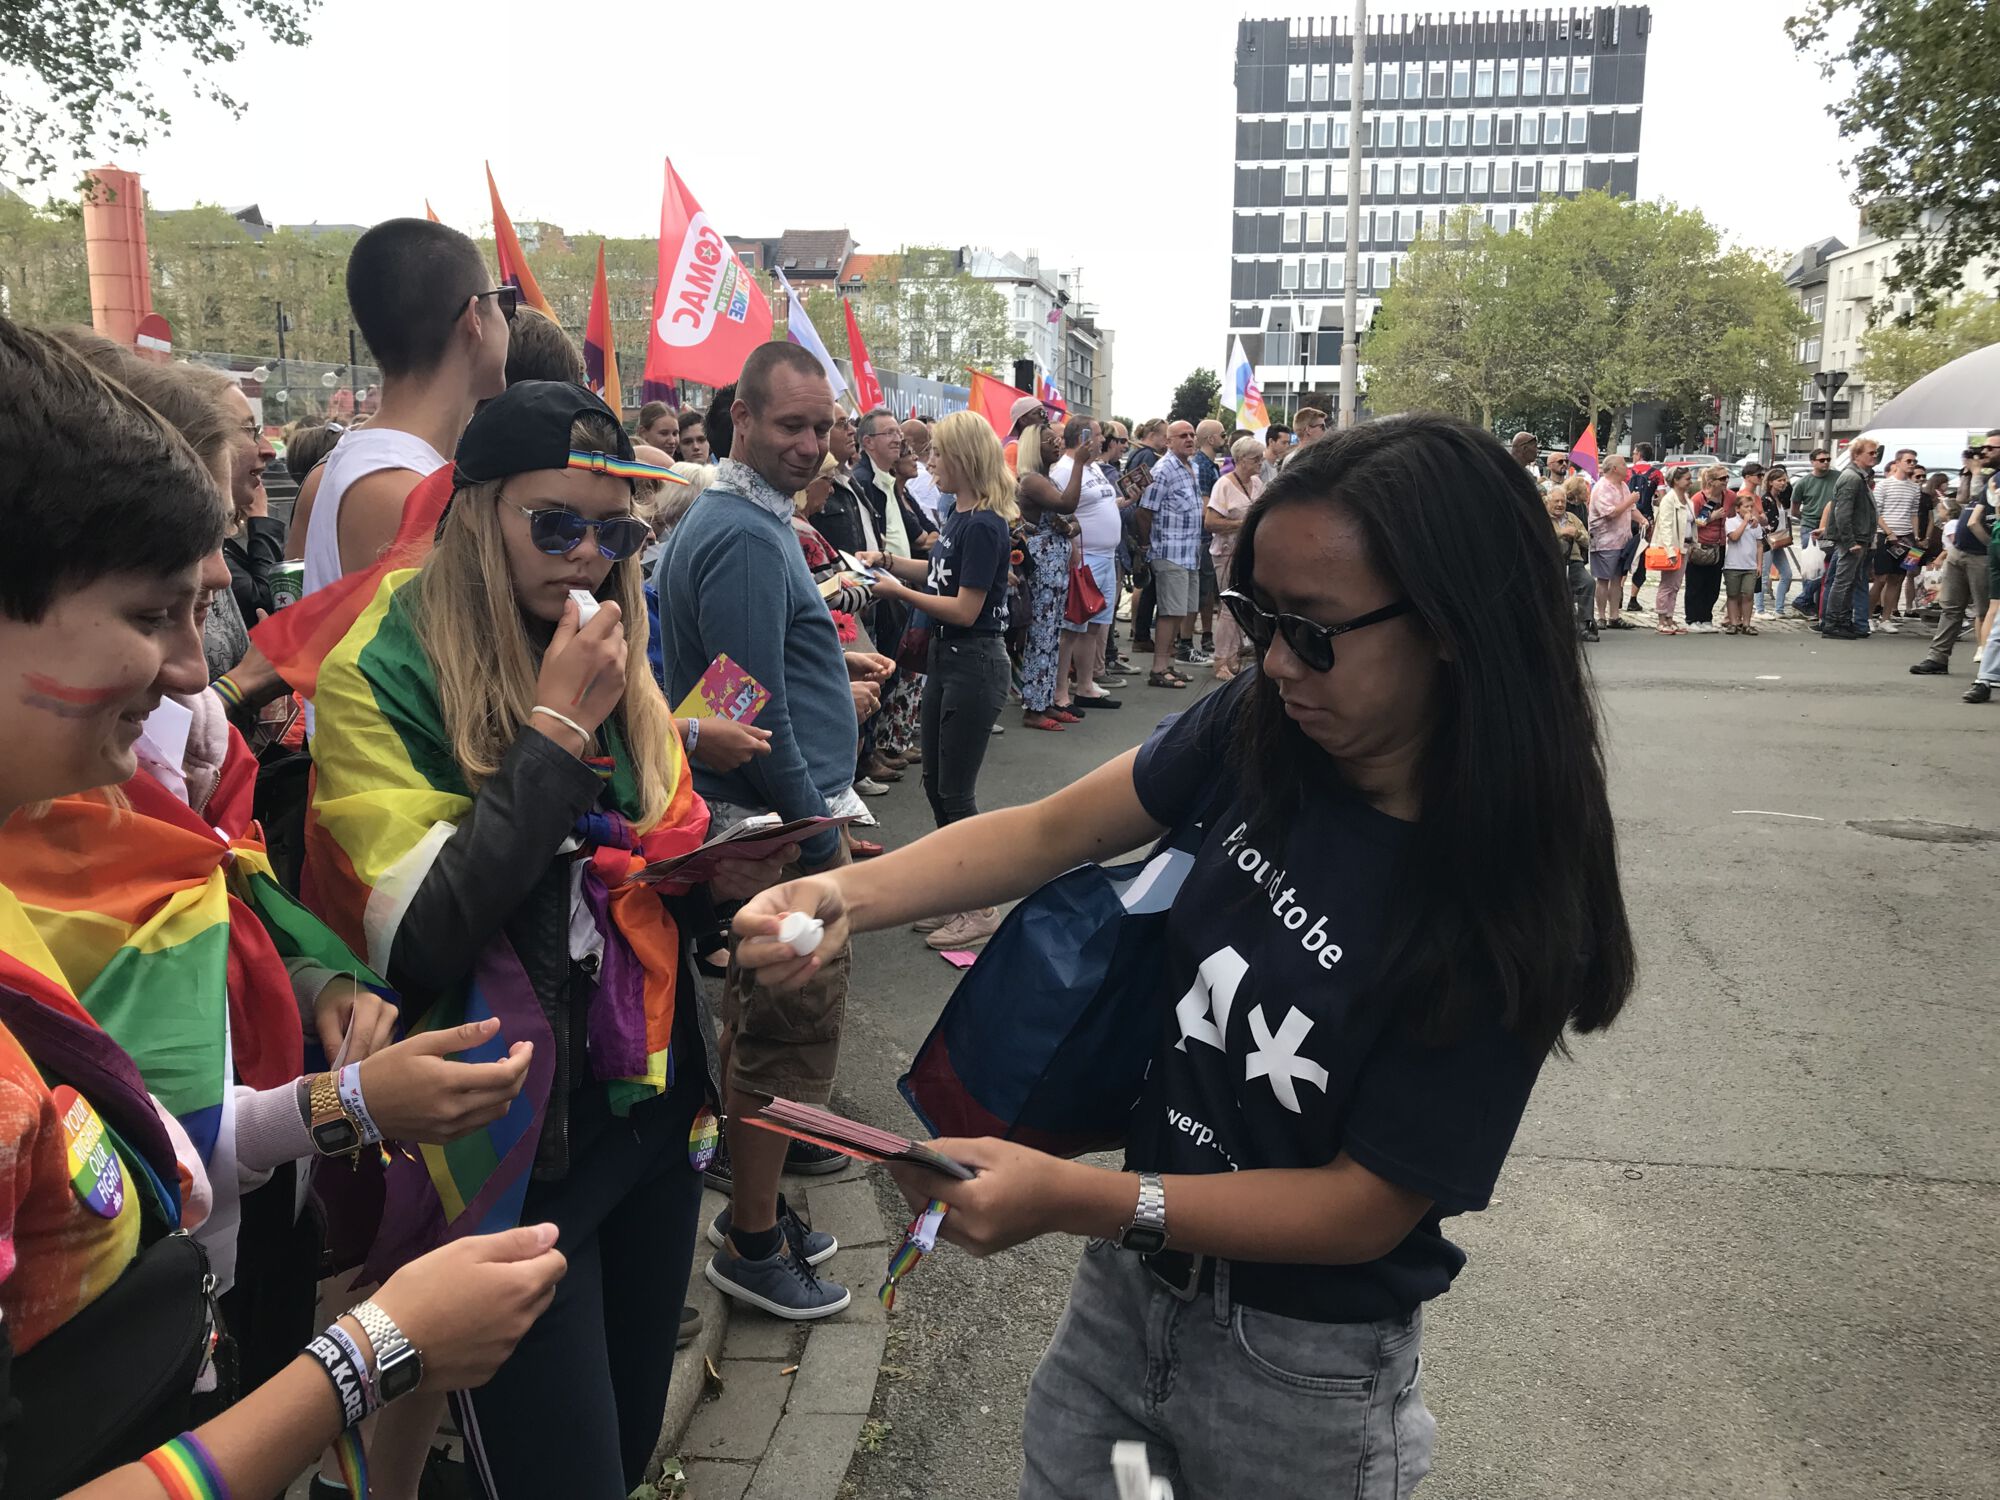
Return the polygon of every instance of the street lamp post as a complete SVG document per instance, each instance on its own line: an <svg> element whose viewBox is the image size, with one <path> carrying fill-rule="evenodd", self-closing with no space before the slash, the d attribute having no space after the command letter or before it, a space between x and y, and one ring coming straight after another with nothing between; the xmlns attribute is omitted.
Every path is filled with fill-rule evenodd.
<svg viewBox="0 0 2000 1500"><path fill-rule="evenodd" d="M1830 455L1833 450L1833 397L1848 381L1849 373L1843 370L1828 371L1823 369L1813 375L1813 383L1820 392L1825 405L1824 430L1825 436L1824 447Z"/></svg>

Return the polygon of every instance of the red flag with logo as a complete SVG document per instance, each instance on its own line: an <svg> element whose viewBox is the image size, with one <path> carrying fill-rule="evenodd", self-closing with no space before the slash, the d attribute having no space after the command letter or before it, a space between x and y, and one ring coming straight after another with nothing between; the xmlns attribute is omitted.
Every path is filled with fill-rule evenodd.
<svg viewBox="0 0 2000 1500"><path fill-rule="evenodd" d="M520 300L555 321L555 316L527 263L513 225L502 203L489 165L487 170L500 282L518 288Z"/></svg>
<svg viewBox="0 0 2000 1500"><path fill-rule="evenodd" d="M846 323L850 362L853 372L854 395L860 412L866 413L886 405L883 389L874 371L850 300L843 296L842 302Z"/></svg>
<svg viewBox="0 0 2000 1500"><path fill-rule="evenodd" d="M772 335L772 313L766 296L667 161L660 222L658 271L644 374L643 398L669 400L676 379L718 387L736 380L748 355Z"/></svg>

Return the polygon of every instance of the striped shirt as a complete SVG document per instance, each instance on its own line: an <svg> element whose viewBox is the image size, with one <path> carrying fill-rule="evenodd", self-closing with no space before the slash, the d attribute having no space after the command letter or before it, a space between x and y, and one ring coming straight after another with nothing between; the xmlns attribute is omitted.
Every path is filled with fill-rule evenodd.
<svg viewBox="0 0 2000 1500"><path fill-rule="evenodd" d="M1875 487L1875 496L1882 530L1890 536L1913 536L1918 502L1921 496L1921 486L1910 480L1885 477L1878 480Z"/></svg>

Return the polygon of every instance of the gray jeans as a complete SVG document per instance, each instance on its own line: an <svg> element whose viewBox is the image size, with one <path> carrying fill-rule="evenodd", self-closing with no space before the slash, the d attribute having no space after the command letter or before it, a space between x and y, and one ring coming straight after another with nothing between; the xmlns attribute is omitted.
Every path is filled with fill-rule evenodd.
<svg viewBox="0 0 2000 1500"><path fill-rule="evenodd" d="M1226 1264L1219 1266L1215 1293L1183 1301L1149 1274L1137 1256L1095 1239L1086 1247L1063 1318L1031 1381L1025 1418L1021 1500L1114 1500L1111 1448L1119 1440L1145 1441L1154 1474L1170 1478L1176 1500L1318 1500L1335 1495L1362 1500L1397 1500L1413 1494L1429 1467L1436 1425L1419 1392L1421 1314L1373 1323L1337 1324L1305 1322L1230 1303Z"/></svg>

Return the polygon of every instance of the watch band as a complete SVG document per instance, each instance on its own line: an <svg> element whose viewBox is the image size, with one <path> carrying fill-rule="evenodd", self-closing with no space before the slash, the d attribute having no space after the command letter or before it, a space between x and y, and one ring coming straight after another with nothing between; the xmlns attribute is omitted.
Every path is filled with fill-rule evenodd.
<svg viewBox="0 0 2000 1500"><path fill-rule="evenodd" d="M374 1354L372 1376L374 1396L378 1404L386 1404L416 1388L423 1378L422 1354L406 1337L387 1313L371 1300L352 1307L347 1315L354 1318L368 1335Z"/></svg>
<svg viewBox="0 0 2000 1500"><path fill-rule="evenodd" d="M1131 1221L1120 1232L1119 1243L1126 1248L1141 1248L1152 1253L1164 1247L1168 1236L1163 1181L1158 1173L1140 1172L1137 1200Z"/></svg>
<svg viewBox="0 0 2000 1500"><path fill-rule="evenodd" d="M358 1304L349 1310L348 1315L354 1318L368 1335L374 1356L373 1363L377 1371L388 1361L392 1354L407 1346L409 1342L390 1316L371 1300Z"/></svg>

